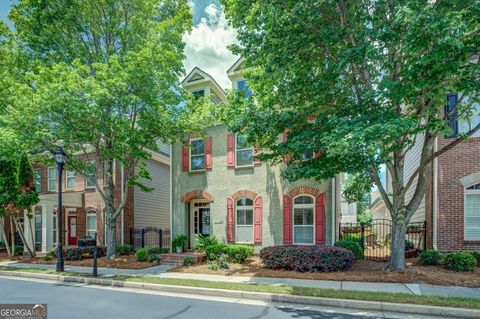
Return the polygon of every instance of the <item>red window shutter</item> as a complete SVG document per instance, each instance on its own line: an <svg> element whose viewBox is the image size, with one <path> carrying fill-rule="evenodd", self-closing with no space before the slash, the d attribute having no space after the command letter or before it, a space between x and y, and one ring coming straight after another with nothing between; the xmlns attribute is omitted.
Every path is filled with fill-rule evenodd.
<svg viewBox="0 0 480 319"><path fill-rule="evenodd" d="M255 199L254 204L254 243L261 243L262 241L262 208L262 198L263 197L259 196Z"/></svg>
<svg viewBox="0 0 480 319"><path fill-rule="evenodd" d="M227 200L227 241L230 242L235 242L234 237L235 239L234 232L235 225L234 220L234 203L233 199L229 198Z"/></svg>
<svg viewBox="0 0 480 319"><path fill-rule="evenodd" d="M286 142L288 138L288 135L289 129L285 129L283 133L282 139L284 143L285 142ZM284 156L284 160L285 162L289 162L291 160L291 156L292 155L288 154Z"/></svg>
<svg viewBox="0 0 480 319"><path fill-rule="evenodd" d="M255 158L257 156L261 155L262 153L261 149L257 148L259 147L254 147L254 161L254 165L261 165L261 161L259 159Z"/></svg>
<svg viewBox="0 0 480 319"><path fill-rule="evenodd" d="M324 244L325 242L325 197L324 193L322 193L316 198L315 211L315 232L316 236L315 241L316 244Z"/></svg>
<svg viewBox="0 0 480 319"><path fill-rule="evenodd" d="M189 171L189 149L184 145L187 143L189 143L189 139L187 135L184 140L184 144L182 144L182 171Z"/></svg>
<svg viewBox="0 0 480 319"><path fill-rule="evenodd" d="M210 136L206 138L205 145L205 168L208 169L212 169L212 137Z"/></svg>
<svg viewBox="0 0 480 319"><path fill-rule="evenodd" d="M235 138L235 134L231 133L228 133L227 136L227 167L234 167L235 163L234 158Z"/></svg>
<svg viewBox="0 0 480 319"><path fill-rule="evenodd" d="M287 195L283 195L283 214L284 212L283 220L283 242L286 244L291 244L292 242L292 202L291 198Z"/></svg>

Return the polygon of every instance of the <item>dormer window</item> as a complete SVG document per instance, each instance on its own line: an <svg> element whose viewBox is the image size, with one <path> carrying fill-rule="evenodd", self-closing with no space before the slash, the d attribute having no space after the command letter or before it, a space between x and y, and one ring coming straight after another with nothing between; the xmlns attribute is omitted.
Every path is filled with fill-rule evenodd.
<svg viewBox="0 0 480 319"><path fill-rule="evenodd" d="M202 90L193 91L192 93L196 99L198 99L205 96L205 90L202 89Z"/></svg>

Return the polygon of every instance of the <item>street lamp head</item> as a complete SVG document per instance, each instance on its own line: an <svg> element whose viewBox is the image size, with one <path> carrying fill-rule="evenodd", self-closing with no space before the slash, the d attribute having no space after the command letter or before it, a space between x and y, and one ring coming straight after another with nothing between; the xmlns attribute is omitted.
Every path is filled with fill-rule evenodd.
<svg viewBox="0 0 480 319"><path fill-rule="evenodd" d="M67 160L67 156L65 152L64 152L62 148L59 148L58 150L54 152L54 157L56 162L60 165L64 165L65 164Z"/></svg>

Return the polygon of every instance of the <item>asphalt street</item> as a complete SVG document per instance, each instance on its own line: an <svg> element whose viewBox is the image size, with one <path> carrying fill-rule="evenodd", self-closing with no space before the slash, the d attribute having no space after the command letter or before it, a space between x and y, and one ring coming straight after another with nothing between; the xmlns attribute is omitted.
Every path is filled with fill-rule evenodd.
<svg viewBox="0 0 480 319"><path fill-rule="evenodd" d="M267 303L258 301L221 298L216 298L209 296L203 296L141 291L132 289L106 288L78 285L69 285L44 281L19 280L2 277L0 281L0 303L46 303L48 308L48 319L103 318L129 318L142 319L146 318L165 319L254 319L275 319L294 318L327 319L408 318L429 318L410 315L388 314L310 306Z"/></svg>

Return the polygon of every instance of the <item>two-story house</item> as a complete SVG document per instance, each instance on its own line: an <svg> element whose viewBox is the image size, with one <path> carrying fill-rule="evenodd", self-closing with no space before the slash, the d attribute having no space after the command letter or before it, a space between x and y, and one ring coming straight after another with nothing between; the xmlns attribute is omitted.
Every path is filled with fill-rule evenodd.
<svg viewBox="0 0 480 319"><path fill-rule="evenodd" d="M335 241L336 220L336 200L338 192L335 179L325 180L320 183L313 180L301 180L290 184L281 178L281 165L272 166L268 163L257 161L254 157L256 150L246 142L244 136L230 132L221 124L214 124L206 129L206 136L189 136L184 143L178 143L172 146L172 235L186 234L188 238L188 246L192 248L198 235L212 235L225 242L254 244L257 249L266 246L288 244L331 244ZM227 95L210 75L198 68L194 68L183 81L184 88L196 96L211 96L213 101L227 103ZM232 84L233 89L245 90L245 94L250 94L246 80L242 75L242 61L238 60L227 72ZM285 134L278 139L286 138Z"/></svg>
<svg viewBox="0 0 480 319"><path fill-rule="evenodd" d="M143 181L146 186L154 188L153 192L146 193L137 188L131 188L124 208L117 220L116 230L118 243L131 243L131 228L157 227L166 230L170 228L170 145L159 144L160 152L151 152L151 158L146 162L152 179ZM104 244L105 225L104 202L96 188L95 180L102 186L104 181L102 167L96 164L96 174L91 175L86 178L68 170L64 171L62 179L63 203L63 245L77 245L80 238L87 238L96 239L99 245ZM58 191L57 168L53 166L46 166L38 163L33 165L36 188L39 193L40 201L34 209L34 216L31 220L24 218L26 237L29 241L31 237L30 229L34 231L34 239L38 251L47 252L52 250L57 239L58 234L57 215ZM125 168L120 165L115 165L114 173L115 193L115 201L120 202L121 198ZM94 154L91 154L91 162L95 165ZM30 228L30 221L35 224Z"/></svg>

